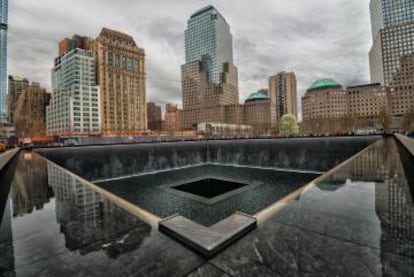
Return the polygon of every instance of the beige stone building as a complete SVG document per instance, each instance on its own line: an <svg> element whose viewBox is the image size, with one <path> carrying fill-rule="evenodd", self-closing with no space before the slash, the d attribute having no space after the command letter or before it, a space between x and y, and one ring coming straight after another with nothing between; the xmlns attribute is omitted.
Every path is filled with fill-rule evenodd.
<svg viewBox="0 0 414 277"><path fill-rule="evenodd" d="M397 131L410 130L414 129L414 54L402 56L399 68L393 76L393 79L387 88L378 83L344 88L332 80L319 80L313 84L311 88L307 91L302 99L303 118L302 127L302 132L309 133L340 133L353 132L357 133L363 130L374 130Z"/></svg>
<svg viewBox="0 0 414 277"><path fill-rule="evenodd" d="M183 101L182 124L185 129L190 129L195 127L199 122L209 122L226 123L224 106L238 104L238 87L237 68L230 63L223 63L223 71L221 74L220 83L211 83L208 78L208 73L203 67L202 62L196 61L182 65L182 85Z"/></svg>
<svg viewBox="0 0 414 277"><path fill-rule="evenodd" d="M377 82L373 84L369 84L349 87L346 89L347 93L347 106L348 110L347 114L348 132L358 132L358 130L366 130L373 129L380 130L385 128L387 110L386 88Z"/></svg>
<svg viewBox="0 0 414 277"><path fill-rule="evenodd" d="M270 97L260 92L254 92L256 93L251 93L245 101L244 105L240 105L243 110L243 119L240 124L248 125L252 126L255 132L260 133L267 133L276 132L277 128L277 119L275 116L276 112L276 108L275 103L274 94L270 93Z"/></svg>
<svg viewBox="0 0 414 277"><path fill-rule="evenodd" d="M354 132L371 131L384 128L386 109L386 89L378 83L363 85L349 87L345 89L335 81L331 79L322 79L316 81L307 91L302 98L303 119L301 126L302 133L331 134Z"/></svg>
<svg viewBox="0 0 414 277"><path fill-rule="evenodd" d="M133 38L129 35L116 31L104 27L97 38L90 43L96 60L96 64L97 83L100 87L102 133L108 135L137 134L147 129L146 98L146 82L145 59L144 49L137 46Z"/></svg>
<svg viewBox="0 0 414 277"><path fill-rule="evenodd" d="M164 123L163 130L164 131L170 132L174 132L181 131L182 129L181 119L182 115L182 110L177 107L177 105L172 105L174 104L167 103L165 107Z"/></svg>
<svg viewBox="0 0 414 277"><path fill-rule="evenodd" d="M194 130L199 123L207 123L211 125L228 126L226 125L238 126L242 129L242 126L250 126L252 131L256 133L273 133L277 132L276 108L272 98L262 92L258 91L250 94L244 104L218 105L214 107L206 107L202 109L194 109L194 113L190 116L200 121L191 126ZM203 114L199 114L202 110ZM187 110L183 110L183 113Z"/></svg>
<svg viewBox="0 0 414 277"><path fill-rule="evenodd" d="M14 113L14 122L13 122L16 132L16 136L21 137L27 137L42 136L46 135L46 107L49 103L50 98L50 94L46 92L46 89L41 87L38 83L32 82L21 94L20 92L16 103Z"/></svg>
<svg viewBox="0 0 414 277"><path fill-rule="evenodd" d="M276 113L277 121L279 121L282 116L286 114L293 114L296 118L298 117L297 102L297 83L295 74L292 72L285 72L283 71L269 77L269 94L274 96L276 108Z"/></svg>

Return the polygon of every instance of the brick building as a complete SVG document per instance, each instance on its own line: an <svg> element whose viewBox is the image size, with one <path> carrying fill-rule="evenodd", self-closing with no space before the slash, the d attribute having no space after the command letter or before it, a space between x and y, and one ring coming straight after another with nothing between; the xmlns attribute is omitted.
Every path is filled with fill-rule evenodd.
<svg viewBox="0 0 414 277"><path fill-rule="evenodd" d="M148 102L147 105L147 111L148 129L152 131L161 131L161 124L162 120L161 111L161 107L152 102Z"/></svg>

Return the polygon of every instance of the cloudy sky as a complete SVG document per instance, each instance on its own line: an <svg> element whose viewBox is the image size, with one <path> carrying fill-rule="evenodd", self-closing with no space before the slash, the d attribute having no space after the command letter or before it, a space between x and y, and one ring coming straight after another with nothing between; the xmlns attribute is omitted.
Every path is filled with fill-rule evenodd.
<svg viewBox="0 0 414 277"><path fill-rule="evenodd" d="M307 87L317 78L331 77L346 85L369 82L368 53L371 43L369 12L369 0L239 0L235 1L221 0L31 0L9 0L9 74L21 75L50 87L50 73L57 50L58 40L77 34L96 37L104 26L124 32L133 36L139 46L146 50L147 76L147 95L149 100L162 104L169 102L181 104L180 77L180 65L184 63L184 32L187 20L192 13L205 5L212 4L221 12L230 25L233 36L234 63L239 69L240 102L244 100L249 93L263 87L267 87L267 77L281 70L295 71L298 81L298 97L302 96Z"/></svg>

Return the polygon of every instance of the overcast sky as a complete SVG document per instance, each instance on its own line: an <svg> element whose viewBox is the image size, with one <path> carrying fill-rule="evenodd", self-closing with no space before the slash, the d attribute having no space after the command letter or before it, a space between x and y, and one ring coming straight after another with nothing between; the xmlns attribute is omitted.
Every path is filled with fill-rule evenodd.
<svg viewBox="0 0 414 277"><path fill-rule="evenodd" d="M145 49L147 70L147 99L161 104L172 102L181 105L180 65L184 63L184 32L187 20L193 12L209 4L214 5L226 19L230 26L233 37L234 62L239 71L240 103L252 92L267 86L268 77L281 70L295 71L298 82L298 99L316 78L333 77L345 86L369 82L368 52L371 45L369 10L369 0L239 0L235 1L221 0L212 1L196 0L9 0L9 74L17 74L50 87L50 73L58 48L58 41L74 34L96 37L104 26L127 33L133 36L137 44Z"/></svg>

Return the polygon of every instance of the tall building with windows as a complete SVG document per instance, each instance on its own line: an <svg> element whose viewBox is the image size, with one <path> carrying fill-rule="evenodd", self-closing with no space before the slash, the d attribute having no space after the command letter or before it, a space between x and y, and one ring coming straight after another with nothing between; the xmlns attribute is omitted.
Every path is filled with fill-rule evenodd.
<svg viewBox="0 0 414 277"><path fill-rule="evenodd" d="M13 123L18 137L27 137L44 136L46 133L46 108L50 100L50 95L45 88L41 87L39 83L33 82L26 87L24 91L20 93L15 104L14 109Z"/></svg>
<svg viewBox="0 0 414 277"><path fill-rule="evenodd" d="M10 75L8 78L8 85L7 106L8 122L11 124L15 123L14 122L14 118L16 106L17 101L19 97L24 91L28 91L30 85L29 80L20 76L16 75Z"/></svg>
<svg viewBox="0 0 414 277"><path fill-rule="evenodd" d="M212 6L207 6L191 15L185 33L185 55L186 63L181 67L182 77L183 108L182 115L182 120L183 128L188 129L193 127L202 122L209 122L226 123L225 120L224 106L238 104L239 97L238 90L238 76L237 69L233 64L232 36L230 32L230 28L224 17Z"/></svg>
<svg viewBox="0 0 414 277"><path fill-rule="evenodd" d="M220 83L220 78L224 63L233 63L232 40L232 36L230 32L230 28L224 17L212 6L208 6L197 11L190 17L185 34L185 55L186 63L197 61L201 61L208 74L209 81L215 83Z"/></svg>
<svg viewBox="0 0 414 277"><path fill-rule="evenodd" d="M401 58L400 63L400 67L397 72L393 80L388 88L387 98L388 108L388 114L392 116L399 117L409 114L414 114L414 52L412 55L408 55Z"/></svg>
<svg viewBox="0 0 414 277"><path fill-rule="evenodd" d="M63 51L59 51L59 55L55 60L54 66L52 70L52 91L50 103L46 110L47 135L75 136L99 134L101 131L100 106L100 99L99 88L96 84L95 63L95 59L92 51L87 48L83 49L81 44L75 43Z"/></svg>
<svg viewBox="0 0 414 277"><path fill-rule="evenodd" d="M303 133L313 134L339 134L369 130L380 129L384 128L384 120L386 105L386 88L378 83L352 86L345 89L333 79L319 79L313 83L302 98L302 112L303 118L301 128Z"/></svg>
<svg viewBox="0 0 414 277"><path fill-rule="evenodd" d="M373 44L369 54L371 79L371 83L380 83L387 86L391 83L400 67L400 62L402 57L414 53L414 1L410 0L400 0L396 1L384 0L371 0L370 4L371 24Z"/></svg>
<svg viewBox="0 0 414 277"><path fill-rule="evenodd" d="M132 36L116 31L107 28L103 28L100 34L91 44L96 59L97 79L97 83L100 87L101 100L101 108L102 130L103 134L108 134L129 135L136 134L147 129L146 94L146 82L145 59L144 49L137 46Z"/></svg>
<svg viewBox="0 0 414 277"><path fill-rule="evenodd" d="M161 124L162 120L161 111L161 107L157 105L153 102L148 102L147 105L147 117L148 121L147 126L148 124L148 129L152 131L161 131Z"/></svg>
<svg viewBox="0 0 414 277"><path fill-rule="evenodd" d="M165 113L164 118L165 118L163 126L163 131L172 132L180 131L181 129L181 123L180 121L181 111L177 106L170 103L165 104Z"/></svg>
<svg viewBox="0 0 414 277"><path fill-rule="evenodd" d="M7 42L8 20L8 0L0 0L0 124L4 124L7 123Z"/></svg>
<svg viewBox="0 0 414 277"><path fill-rule="evenodd" d="M269 93L274 96L276 108L276 114L277 122L284 114L292 114L296 117L298 116L297 107L297 86L296 77L293 72L285 72L283 71L269 77Z"/></svg>

